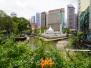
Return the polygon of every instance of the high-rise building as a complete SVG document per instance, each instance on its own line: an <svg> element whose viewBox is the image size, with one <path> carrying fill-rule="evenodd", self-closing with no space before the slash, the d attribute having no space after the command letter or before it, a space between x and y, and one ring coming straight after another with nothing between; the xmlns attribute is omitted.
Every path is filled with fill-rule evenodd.
<svg viewBox="0 0 91 68"><path fill-rule="evenodd" d="M78 30L80 30L80 17L81 13L87 9L90 4L90 0L78 0Z"/></svg>
<svg viewBox="0 0 91 68"><path fill-rule="evenodd" d="M76 13L75 15L75 29L77 29L78 25L78 17Z"/></svg>
<svg viewBox="0 0 91 68"><path fill-rule="evenodd" d="M86 9L90 4L90 0L78 0L78 11L80 15L81 13L82 12L86 10Z"/></svg>
<svg viewBox="0 0 91 68"><path fill-rule="evenodd" d="M73 5L69 4L71 5L67 5L67 20L68 28L71 29L76 29L75 20L75 7L74 9Z"/></svg>
<svg viewBox="0 0 91 68"><path fill-rule="evenodd" d="M65 24L65 12L63 7L61 10L61 18L62 28L64 28Z"/></svg>
<svg viewBox="0 0 91 68"><path fill-rule="evenodd" d="M64 15L65 17L64 12L65 11L63 7L62 9L60 9L50 10L48 14L48 27L50 27L50 26L55 30L60 30L60 26L63 26L64 22Z"/></svg>
<svg viewBox="0 0 91 68"><path fill-rule="evenodd" d="M35 23L35 16L32 16L30 20L31 23Z"/></svg>
<svg viewBox="0 0 91 68"><path fill-rule="evenodd" d="M46 27L46 12L42 12L41 15L41 28L44 27Z"/></svg>
<svg viewBox="0 0 91 68"><path fill-rule="evenodd" d="M12 12L11 15L11 17L16 17L18 15L14 12Z"/></svg>
<svg viewBox="0 0 91 68"><path fill-rule="evenodd" d="M46 27L48 27L48 13L46 13Z"/></svg>
<svg viewBox="0 0 91 68"><path fill-rule="evenodd" d="M89 9L90 10L89 17L89 30L91 33L91 0L90 0L90 4Z"/></svg>
<svg viewBox="0 0 91 68"><path fill-rule="evenodd" d="M40 13L36 13L35 20L35 21L40 29Z"/></svg>

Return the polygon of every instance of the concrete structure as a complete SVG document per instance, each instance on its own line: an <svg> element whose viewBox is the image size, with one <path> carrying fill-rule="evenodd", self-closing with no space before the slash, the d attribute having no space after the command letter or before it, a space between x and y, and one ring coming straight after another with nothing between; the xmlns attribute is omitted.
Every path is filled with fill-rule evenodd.
<svg viewBox="0 0 91 68"><path fill-rule="evenodd" d="M86 10L86 9L90 4L90 0L78 0L78 6L79 16L80 14L80 13Z"/></svg>
<svg viewBox="0 0 91 68"><path fill-rule="evenodd" d="M73 5L69 4L71 5L67 5L67 20L68 28L71 29L76 29L75 20L75 7L74 9Z"/></svg>
<svg viewBox="0 0 91 68"><path fill-rule="evenodd" d="M46 27L46 12L42 12L41 15L41 25L40 23L42 29L43 26L44 27Z"/></svg>
<svg viewBox="0 0 91 68"><path fill-rule="evenodd" d="M63 8L61 9L50 10L48 13L48 27L50 27L50 26L55 30L59 31L60 29L61 23L63 27L64 21L64 15L65 17L64 12L64 8Z"/></svg>
<svg viewBox="0 0 91 68"><path fill-rule="evenodd" d="M65 11L63 7L61 10L61 21L62 25L61 23L63 29L65 25Z"/></svg>
<svg viewBox="0 0 91 68"><path fill-rule="evenodd" d="M48 29L48 13L46 13L46 26Z"/></svg>
<svg viewBox="0 0 91 68"><path fill-rule="evenodd" d="M35 21L40 29L40 13L36 13L35 20Z"/></svg>
<svg viewBox="0 0 91 68"><path fill-rule="evenodd" d="M79 7L84 8L84 11L83 9L81 13L79 12L79 18L78 16L79 22L78 20L79 25L78 23L79 29L79 31L81 31L85 33L85 35L86 39L90 40L91 38L91 0L83 0L85 1L81 0L82 1L79 0L79 4L83 4L78 6ZM81 9L79 9L80 12ZM85 6L84 4L85 2Z"/></svg>
<svg viewBox="0 0 91 68"><path fill-rule="evenodd" d="M42 34L43 37L48 38L56 38L65 37L67 35L62 33L62 29L59 31L54 31L54 28L53 30L51 26L50 25L49 29L48 29L43 33Z"/></svg>
<svg viewBox="0 0 91 68"><path fill-rule="evenodd" d="M77 29L78 25L78 17L76 13L75 15L75 29Z"/></svg>
<svg viewBox="0 0 91 68"><path fill-rule="evenodd" d="M90 14L89 19L89 30L91 33L91 0L90 0L90 4L89 9L90 11L89 16Z"/></svg>
<svg viewBox="0 0 91 68"><path fill-rule="evenodd" d="M35 16L32 16L30 20L31 23L35 23Z"/></svg>
<svg viewBox="0 0 91 68"><path fill-rule="evenodd" d="M18 15L14 12L12 12L11 15L11 17L16 17Z"/></svg>
<svg viewBox="0 0 91 68"><path fill-rule="evenodd" d="M90 4L90 0L78 0L78 30L80 30L80 15L83 11L87 10L86 9Z"/></svg>

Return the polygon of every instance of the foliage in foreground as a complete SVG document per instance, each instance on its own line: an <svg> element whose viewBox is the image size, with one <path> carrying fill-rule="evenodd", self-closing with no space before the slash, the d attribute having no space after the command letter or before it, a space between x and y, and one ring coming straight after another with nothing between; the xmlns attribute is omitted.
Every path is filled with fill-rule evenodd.
<svg viewBox="0 0 91 68"><path fill-rule="evenodd" d="M25 44L18 44L13 41L14 40L9 40L9 38L6 43L5 41L5 44L0 45L0 68L20 68L25 67L23 68L29 67L30 63L30 60L29 62L30 58L30 52L31 52L28 46L25 46Z"/></svg>
<svg viewBox="0 0 91 68"><path fill-rule="evenodd" d="M39 44L38 41L39 39L38 38L34 38L35 41L32 42L36 45L34 45L34 49L30 49L32 48L28 45L24 45L26 44L23 42L18 42L18 43L13 41L12 39L8 39L6 43L5 41L5 43L0 45L0 68L86 68L90 68L91 64L90 63L91 59L90 58L87 54L88 53L81 52L83 53L76 53L73 55L70 54L70 52L63 50L62 51L58 50L53 46L55 44L50 42L45 42L42 40L41 39ZM50 66L51 65L45 65L42 67L41 66L41 59L44 60L50 59L51 57L51 61L54 63ZM66 53L66 55L63 53L67 52ZM66 58L64 57L66 56Z"/></svg>
<svg viewBox="0 0 91 68"><path fill-rule="evenodd" d="M69 38L70 38L69 45L71 45L75 47L76 48L82 48L86 46L85 44L84 46L84 44L86 40L83 32L79 32L76 34L70 35Z"/></svg>

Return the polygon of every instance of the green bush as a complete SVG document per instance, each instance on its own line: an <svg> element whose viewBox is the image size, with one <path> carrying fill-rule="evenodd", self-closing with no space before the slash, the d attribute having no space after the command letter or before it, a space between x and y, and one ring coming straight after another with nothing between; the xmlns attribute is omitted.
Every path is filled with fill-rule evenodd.
<svg viewBox="0 0 91 68"><path fill-rule="evenodd" d="M64 49L64 51L63 50L57 50L53 45L55 44L52 42L46 42L42 40L41 40L39 44L38 41L39 40L40 40L38 37L33 39L36 41L34 42L33 40L33 43L37 43L34 46L36 47L33 49L31 49L30 44L25 45L25 42L14 42L12 38L11 39L7 39L5 43L0 45L0 68L41 68L40 63L41 58L51 58L54 63L51 67L49 66L46 67L45 65L44 68L90 68L91 66L89 62L91 61L91 60L87 53L75 53L75 55L70 55L70 52L69 52ZM66 55L64 55L64 53L65 51ZM66 56L66 58L64 57Z"/></svg>
<svg viewBox="0 0 91 68"><path fill-rule="evenodd" d="M25 68L29 67L30 63L29 59L30 61L30 54L31 52L28 46L25 46L25 44L18 44L13 41L14 40L8 39L6 43L5 41L5 44L0 45L0 53L1 51L0 56L0 68L21 68L21 67Z"/></svg>

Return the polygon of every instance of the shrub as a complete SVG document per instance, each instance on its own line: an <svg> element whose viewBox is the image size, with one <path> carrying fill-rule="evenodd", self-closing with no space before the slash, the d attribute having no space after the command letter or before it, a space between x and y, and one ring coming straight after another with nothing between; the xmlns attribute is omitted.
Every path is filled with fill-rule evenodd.
<svg viewBox="0 0 91 68"><path fill-rule="evenodd" d="M5 44L0 45L0 53L1 51L0 56L0 68L14 68L14 67L18 68L22 67L26 68L29 67L30 63L29 59L30 61L30 54L31 52L28 46L25 46L25 44L19 44L15 43L12 39L8 39L5 43Z"/></svg>
<svg viewBox="0 0 91 68"><path fill-rule="evenodd" d="M38 39L34 38L35 39L36 39L34 43L36 43L35 48L33 49L30 48L30 44L25 45L25 42L19 42L17 43L12 40L12 37L11 39L7 39L5 43L6 44L1 44L0 47L0 68L90 68L91 66L89 62L91 61L91 60L87 53L75 53L75 55L70 55L70 52L69 52L64 49L64 51L62 50L57 50L53 45L55 44L52 42L46 42L42 40L41 43L37 43L39 42L37 41L41 39L37 38ZM46 60L51 60L49 61L53 64L47 63L49 64L45 64L43 65L45 66L41 67L40 63L41 65L41 59L42 57L44 61ZM44 63L46 62L42 62Z"/></svg>

